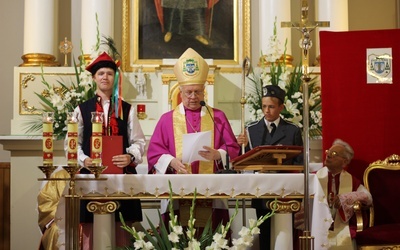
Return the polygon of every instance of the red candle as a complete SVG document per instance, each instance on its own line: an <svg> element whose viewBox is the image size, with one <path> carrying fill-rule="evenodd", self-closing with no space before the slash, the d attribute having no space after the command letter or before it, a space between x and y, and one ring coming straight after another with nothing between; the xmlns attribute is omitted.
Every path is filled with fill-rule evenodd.
<svg viewBox="0 0 400 250"><path fill-rule="evenodd" d="M145 113L146 109L146 108L145 104L138 104L137 107L138 113Z"/></svg>

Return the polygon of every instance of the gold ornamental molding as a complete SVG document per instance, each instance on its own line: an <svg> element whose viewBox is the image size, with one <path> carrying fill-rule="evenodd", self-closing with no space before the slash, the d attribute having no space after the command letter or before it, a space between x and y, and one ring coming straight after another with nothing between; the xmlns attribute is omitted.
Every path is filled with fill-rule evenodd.
<svg viewBox="0 0 400 250"><path fill-rule="evenodd" d="M301 206L301 202L297 200L290 200L286 201L282 200L270 200L272 201L267 201L266 205L268 209L275 210L276 213L292 213L297 212L299 211Z"/></svg>
<svg viewBox="0 0 400 250"><path fill-rule="evenodd" d="M30 53L23 55L21 58L23 59L23 63L18 66L23 67L34 67L38 66L55 67L60 66L60 62L55 61L55 56L49 54L37 53Z"/></svg>
<svg viewBox="0 0 400 250"><path fill-rule="evenodd" d="M82 59L83 56L83 60L85 63L85 65L87 65L92 61L91 56L90 54L83 54L85 55L80 55L78 58L80 62Z"/></svg>
<svg viewBox="0 0 400 250"><path fill-rule="evenodd" d="M21 107L22 109L30 114L39 114L42 112L35 112L38 110L33 106L29 106L28 101L25 99L24 98L21 102Z"/></svg>
<svg viewBox="0 0 400 250"><path fill-rule="evenodd" d="M293 61L294 59L292 55L286 54L287 55L283 55L275 62L279 63L283 63L287 66L293 66ZM259 60L258 65L260 67L270 66L271 63L267 60L267 56L266 55L262 55Z"/></svg>
<svg viewBox="0 0 400 250"><path fill-rule="evenodd" d="M18 101L19 105L19 115L37 115L42 113L41 108L42 104L37 96L32 93L41 93L42 95L46 94L46 90L45 86L41 82L41 77L45 77L49 84L51 85L55 83L61 79L66 82L74 82L70 79L76 75L73 73L67 73L63 72L57 73L58 72L50 73L40 73L36 70L32 70L34 72L30 72L29 68L28 70L19 73L19 97Z"/></svg>
<svg viewBox="0 0 400 250"><path fill-rule="evenodd" d="M162 74L162 77L161 75L163 85L170 85L170 83L177 80L175 75L173 74Z"/></svg>
<svg viewBox="0 0 400 250"><path fill-rule="evenodd" d="M30 81L34 81L36 79L34 75L33 74L29 74L23 78L21 82L21 87L25 89L26 88L28 87L28 82Z"/></svg>
<svg viewBox="0 0 400 250"><path fill-rule="evenodd" d="M97 214L109 214L114 212L118 209L120 205L118 201L112 201L102 202L94 201L90 201L87 205L86 207L88 211Z"/></svg>

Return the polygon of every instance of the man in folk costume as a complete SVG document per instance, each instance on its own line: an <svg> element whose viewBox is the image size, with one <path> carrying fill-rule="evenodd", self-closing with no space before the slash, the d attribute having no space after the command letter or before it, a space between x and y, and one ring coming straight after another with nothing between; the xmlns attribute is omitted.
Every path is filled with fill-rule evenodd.
<svg viewBox="0 0 400 250"><path fill-rule="evenodd" d="M156 174L212 174L226 166L226 154L229 154L230 158L238 156L240 149L226 115L220 110L199 104L204 100L205 84L209 70L208 64L197 52L190 48L183 53L174 67L174 71L180 88L180 95L182 102L173 110L162 115L157 124L149 144L147 155L149 171ZM204 132L205 131L211 131L211 147L204 146L202 151L196 152L205 160L192 162L187 169L182 162L183 140L184 135L190 133ZM196 209L202 209L208 213L198 212L195 216L203 215L205 221L212 215L212 220L214 229L220 222L226 223L229 219L228 208L226 200L202 200L196 205ZM182 207L179 211L182 223L187 223L185 219L188 214L184 214ZM167 201L162 204L162 213L165 213L167 209ZM179 205L179 201L175 201L174 208L177 209ZM196 224L201 218L196 217Z"/></svg>
<svg viewBox="0 0 400 250"><path fill-rule="evenodd" d="M319 180L331 211L333 221L328 233L329 249L341 249L345 250L352 249L357 249L354 240L356 233L356 219L354 215L353 204L358 201L367 206L372 205L372 197L368 190L362 185L360 181L345 170L352 159L354 155L354 151L348 143L340 139L336 139L329 150L326 150L326 158L324 163L324 167L318 170L316 174ZM295 217L295 224L300 229L303 225L303 209Z"/></svg>
<svg viewBox="0 0 400 250"><path fill-rule="evenodd" d="M104 114L102 127L102 133L103 139L108 136L118 136L122 137L122 145L113 145L121 148L122 154L112 156L112 164L122 169L122 174L137 174L136 165L141 163L144 152L145 144L145 138L136 114L134 107L121 99L121 84L122 76L119 70L119 62L114 60L105 52L104 52L85 68L92 74L93 79L96 84L96 96L75 108L74 112L76 117L78 117L78 163L83 167L80 172L85 174L90 173L85 167L93 165L90 146L91 142L92 129L91 112L98 111ZM130 244L129 239L129 234L119 227L119 213L121 212L126 222L138 222L142 221L142 213L140 200L120 200L120 207L114 214L117 222L116 229L116 240L117 246L126 246ZM91 249L92 245L92 229L93 214L85 209L86 203L81 207L81 222L83 234L84 249Z"/></svg>

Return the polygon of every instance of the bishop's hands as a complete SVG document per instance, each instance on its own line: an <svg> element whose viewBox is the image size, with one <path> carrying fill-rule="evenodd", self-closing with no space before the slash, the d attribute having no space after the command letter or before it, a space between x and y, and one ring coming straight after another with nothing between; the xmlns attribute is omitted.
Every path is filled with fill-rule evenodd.
<svg viewBox="0 0 400 250"><path fill-rule="evenodd" d="M219 151L210 147L206 146L203 147L204 150L202 150L198 151L198 154L204 158L211 161L217 160L221 160L221 155ZM182 163L181 159L175 158L173 158L169 164L169 167L174 169L176 173L181 174L187 174L191 172L188 172L188 167L184 164Z"/></svg>
<svg viewBox="0 0 400 250"><path fill-rule="evenodd" d="M187 174L188 172L185 165L182 163L180 159L174 158L170 161L169 167L173 168L176 172L176 173L181 174Z"/></svg>
<svg viewBox="0 0 400 250"><path fill-rule="evenodd" d="M202 150L198 151L198 154L204 158L211 161L218 160L222 159L221 158L221 155L219 151L210 147L206 146L202 146L204 147L202 148L206 150Z"/></svg>

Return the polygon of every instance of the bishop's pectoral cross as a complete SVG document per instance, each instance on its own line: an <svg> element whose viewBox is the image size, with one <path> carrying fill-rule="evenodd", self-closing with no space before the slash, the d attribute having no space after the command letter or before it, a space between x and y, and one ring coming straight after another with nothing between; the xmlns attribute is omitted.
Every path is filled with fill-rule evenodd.
<svg viewBox="0 0 400 250"><path fill-rule="evenodd" d="M295 28L302 33L302 37L299 44L302 50L302 63L303 79L309 82L310 78L308 74L309 60L309 50L312 46L312 41L310 37L310 33L317 27L330 27L330 21L320 21L310 22L308 19L308 8L309 10L308 0L301 0L301 22L282 22L280 27L286 27Z"/></svg>

